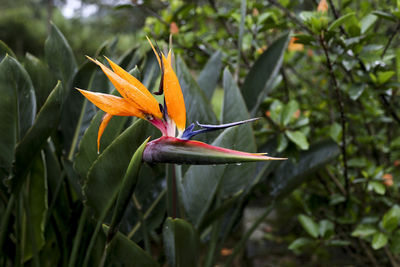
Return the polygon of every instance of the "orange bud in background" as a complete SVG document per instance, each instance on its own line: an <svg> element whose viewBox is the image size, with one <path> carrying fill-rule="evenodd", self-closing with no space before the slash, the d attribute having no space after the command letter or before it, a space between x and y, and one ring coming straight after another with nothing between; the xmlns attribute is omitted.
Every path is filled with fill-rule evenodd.
<svg viewBox="0 0 400 267"><path fill-rule="evenodd" d="M319 12L326 13L328 10L328 5L326 0L321 0L318 5L317 11Z"/></svg>
<svg viewBox="0 0 400 267"><path fill-rule="evenodd" d="M392 174L387 173L382 176L384 177L382 177L384 181L383 182L385 185L391 187L389 186L393 186L393 178Z"/></svg>
<svg viewBox="0 0 400 267"><path fill-rule="evenodd" d="M222 248L220 252L220 255L223 256L228 256L232 254L233 250L228 248Z"/></svg>
<svg viewBox="0 0 400 267"><path fill-rule="evenodd" d="M174 35L179 33L179 28L175 22L172 22L170 25L170 32L173 36Z"/></svg>
<svg viewBox="0 0 400 267"><path fill-rule="evenodd" d="M288 48L289 51L300 51L304 50L304 45L299 43L294 43L299 39L295 37L292 37L289 43Z"/></svg>

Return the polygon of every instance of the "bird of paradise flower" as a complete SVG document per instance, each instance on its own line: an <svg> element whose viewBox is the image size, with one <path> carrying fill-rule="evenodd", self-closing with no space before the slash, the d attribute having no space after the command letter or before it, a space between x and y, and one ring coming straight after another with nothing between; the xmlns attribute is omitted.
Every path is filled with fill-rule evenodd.
<svg viewBox="0 0 400 267"><path fill-rule="evenodd" d="M194 130L196 125L192 123L186 129L186 109L184 99L179 82L171 64L172 53L169 49L167 57L153 46L149 38L147 38L155 54L162 73L159 91L154 94L164 94L164 102L162 106L141 82L108 58L106 58L112 69L110 69L96 59L88 58L100 67L115 87L122 97L78 89L88 100L106 113L103 118L98 131L97 148L99 152L101 137L107 125L113 116L134 116L148 121L162 132L162 137L148 143L143 153L143 160L147 162L158 163L201 164L219 164L273 160L284 160L285 158L266 157L266 153L250 153L209 145L202 142L189 140L194 136L200 133L218 130L257 120L257 118L220 125L211 125L196 123L200 129Z"/></svg>

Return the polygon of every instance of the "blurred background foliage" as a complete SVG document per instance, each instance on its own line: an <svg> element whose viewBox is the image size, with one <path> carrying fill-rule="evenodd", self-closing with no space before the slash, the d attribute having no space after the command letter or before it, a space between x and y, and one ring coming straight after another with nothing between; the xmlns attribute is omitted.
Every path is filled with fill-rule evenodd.
<svg viewBox="0 0 400 267"><path fill-rule="evenodd" d="M166 170L164 166L144 165L136 185L134 201L129 204L107 263L130 266L134 257L138 266L166 264L173 266L213 265L240 266L324 266L328 264L364 266L400 266L400 212L399 201L400 169L399 104L400 54L399 45L400 14L398 1L302 0L234 1L105 1L2 0L0 14L1 94L11 81L16 89L29 91L31 102L18 98L34 116L43 107L50 111L37 114L35 124L32 117L20 118L25 124L18 137L8 134L8 117L3 115L1 158L0 215L1 266L76 266L97 265L101 258L105 240L101 227L102 220L109 223L111 215L106 208L117 184L101 184L108 177L123 177L131 156L148 135L158 136L145 126L126 117L114 119L103 137L103 153L98 157L95 143L98 125L102 114L75 92L73 87L105 92L113 91L103 75L84 56L109 56L136 75L150 89L157 88L159 77L156 61L145 40L146 35L156 40L161 48L166 49L171 35L176 61L176 67L191 117L205 123L225 122L257 116L262 118L251 127L204 137L211 143L260 151L289 158L287 162L240 166L178 167L182 220L166 219ZM123 151L120 162L111 161L113 151ZM40 125L41 120L54 122L49 129ZM10 107L3 96L3 111ZM200 182L206 171L211 179ZM117 165L103 167L109 161Z"/></svg>

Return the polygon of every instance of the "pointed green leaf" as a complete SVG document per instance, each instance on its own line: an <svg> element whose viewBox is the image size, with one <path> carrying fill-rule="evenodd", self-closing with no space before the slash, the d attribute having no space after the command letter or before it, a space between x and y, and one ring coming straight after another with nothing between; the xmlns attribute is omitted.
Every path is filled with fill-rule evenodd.
<svg viewBox="0 0 400 267"><path fill-rule="evenodd" d="M48 195L47 188L47 178L46 165L44 159L44 153L36 157L31 169L29 181L27 184L27 200L28 207L24 208L30 210L25 213L29 212L29 216L25 215L27 220L24 225L25 237L23 245L23 260L26 261L32 258L34 251L39 252L45 243L44 233L46 213L48 208L47 195ZM35 243L35 249L33 246Z"/></svg>
<svg viewBox="0 0 400 267"><path fill-rule="evenodd" d="M209 101L212 97L219 78L222 66L221 56L221 52L220 51L216 51L207 62L204 68L201 72L198 77L197 82L199 86L202 90Z"/></svg>
<svg viewBox="0 0 400 267"><path fill-rule="evenodd" d="M97 139L99 127L102 119L105 113L99 110L84 133L79 144L78 152L75 159L74 164L75 169L81 177L81 179L86 180L88 172L94 161L98 158L99 154L97 152ZM114 116L109 123L101 138L100 145L100 153L103 153L105 150L121 132L124 126L127 122L127 117Z"/></svg>
<svg viewBox="0 0 400 267"><path fill-rule="evenodd" d="M92 208L98 216L107 211L107 210L115 199L132 156L144 139L148 137L148 127L152 127L148 123L142 120L138 120L113 141L105 150L94 162L88 173L88 178L84 187L84 192L87 199L86 204Z"/></svg>
<svg viewBox="0 0 400 267"><path fill-rule="evenodd" d="M332 22L330 26L328 27L328 31L332 31L338 28L349 20L353 19L354 15L355 17L355 12L351 12L349 13L344 15Z"/></svg>
<svg viewBox="0 0 400 267"><path fill-rule="evenodd" d="M351 234L351 236L360 237L366 237L375 234L377 231L376 227L372 226L374 225L365 224L361 224L356 227L356 228Z"/></svg>
<svg viewBox="0 0 400 267"><path fill-rule="evenodd" d="M51 23L51 29L50 34L47 39L45 43L45 55L47 63L55 78L63 82L63 86L69 90L71 87L72 80L74 76L77 69L76 61L71 48L68 43L68 42L64 36L60 31L55 24Z"/></svg>
<svg viewBox="0 0 400 267"><path fill-rule="evenodd" d="M174 267L198 266L199 250L199 237L194 227L189 223L182 219L178 219L167 218L164 224L163 231L163 236L166 256L167 255L169 266Z"/></svg>
<svg viewBox="0 0 400 267"><path fill-rule="evenodd" d="M116 204L114 208L114 211L108 234L108 240L110 240L118 230L120 224L129 202L132 197L138 177L139 171L141 167L142 163L142 155L145 147L149 139L148 138L139 146L132 158L129 164L126 172L121 184L121 187L119 191Z"/></svg>
<svg viewBox="0 0 400 267"><path fill-rule="evenodd" d="M192 122L199 121L200 123L215 124L217 120L207 99L207 98L191 75L187 67L181 58L178 56L176 61L177 69L177 74L179 81L183 94L185 102L187 115L187 121Z"/></svg>
<svg viewBox="0 0 400 267"><path fill-rule="evenodd" d="M361 34L365 34L373 25L376 21L377 21L378 17L372 13L369 14L362 18L361 22L360 20L361 26Z"/></svg>
<svg viewBox="0 0 400 267"><path fill-rule="evenodd" d="M25 67L31 78L35 91L37 106L39 109L43 105L49 95L57 82L57 81L50 73L49 67L38 58L29 53L25 54Z"/></svg>
<svg viewBox="0 0 400 267"><path fill-rule="evenodd" d="M242 93L248 109L251 111L251 114L255 114L261 102L268 93L279 70L282 64L283 56L289 41L289 34L284 34L268 47L268 48L257 60L246 77L243 85L241 89Z"/></svg>
<svg viewBox="0 0 400 267"><path fill-rule="evenodd" d="M223 86L224 90L223 109L221 122L226 123L243 120L246 120L250 118L250 116L247 108L241 93L237 85L234 80L232 75L226 67L223 73Z"/></svg>
<svg viewBox="0 0 400 267"><path fill-rule="evenodd" d="M305 150L306 150L309 148L309 144L306 137L303 132L299 131L285 131L286 136L294 143L300 147L300 149Z"/></svg>
<svg viewBox="0 0 400 267"><path fill-rule="evenodd" d="M141 267L145 266L152 267L158 267L159 265L149 254L144 251L135 243L122 234L118 232L115 237L109 245L108 250L108 254L105 266L124 266ZM103 226L104 233L107 233L110 228L104 225Z"/></svg>
<svg viewBox="0 0 400 267"><path fill-rule="evenodd" d="M327 163L331 163L340 153L339 147L332 140L326 140L313 145L311 147L308 151L301 153L299 157L299 161L295 163L291 160L283 161L276 170L274 176L266 181L268 188L269 196L274 199L276 198L280 199L292 192L296 188L308 178L312 177L312 174Z"/></svg>
<svg viewBox="0 0 400 267"><path fill-rule="evenodd" d="M224 69L223 82L224 93L222 117L221 122L226 123L236 121L249 119L250 116L239 88L236 84L231 74L228 69ZM224 178L222 179L221 194L225 197L234 194L250 185L252 180L254 179L255 163L244 163L240 165L230 166L225 171ZM256 152L256 145L251 123L239 126L236 126L235 135L232 139L230 148L250 152Z"/></svg>
<svg viewBox="0 0 400 267"><path fill-rule="evenodd" d="M13 182L14 191L22 184L24 176L27 172L32 161L45 144L48 138L57 127L60 115L64 91L60 81L53 90L39 112L33 125L29 130L24 137L18 144L15 151L15 163L16 169L15 178Z"/></svg>
<svg viewBox="0 0 400 267"><path fill-rule="evenodd" d="M14 158L14 149L16 144L26 133L33 123L36 112L36 102L33 87L29 76L23 67L13 58L7 55L0 63L0 142L0 173L3 172L8 173Z"/></svg>
<svg viewBox="0 0 400 267"><path fill-rule="evenodd" d="M378 232L373 235L372 244L372 248L375 250L377 250L383 247L387 244L388 240L388 239L387 235L381 232Z"/></svg>
<svg viewBox="0 0 400 267"><path fill-rule="evenodd" d="M302 226L306 231L309 234L314 238L317 238L319 234L319 227L317 223L311 218L308 216L302 214L298 216L298 219Z"/></svg>
<svg viewBox="0 0 400 267"><path fill-rule="evenodd" d="M398 227L400 219L400 208L398 205L394 205L389 211L384 214L382 221L382 225L385 230L389 232L389 233L393 231Z"/></svg>
<svg viewBox="0 0 400 267"><path fill-rule="evenodd" d="M14 58L18 58L16 56L10 47L5 43L1 40L0 41L0 61L3 60L3 59L7 54Z"/></svg>
<svg viewBox="0 0 400 267"><path fill-rule="evenodd" d="M284 107L281 114L281 125L286 126L287 126L293 117L293 115L298 109L299 111L299 106L296 100L292 100L284 106Z"/></svg>

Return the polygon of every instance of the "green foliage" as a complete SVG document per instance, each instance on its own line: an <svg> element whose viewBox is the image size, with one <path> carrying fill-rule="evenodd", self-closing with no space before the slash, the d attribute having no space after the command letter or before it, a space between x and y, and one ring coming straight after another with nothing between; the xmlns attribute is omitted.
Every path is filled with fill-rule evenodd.
<svg viewBox="0 0 400 267"><path fill-rule="evenodd" d="M98 4L99 11L89 18L64 19L58 11L48 13L37 1L29 8L8 1L0 20L0 192L0 265L71 266L115 266L122 265L151 266L199 266L230 265L236 257L249 254L240 253L259 224L268 221L268 242L282 243L302 259L316 264L397 266L400 252L400 209L398 205L400 165L399 99L400 55L397 36L400 20L399 1L328 1L328 12L317 11L316 1L247 1L171 2L153 1L115 7ZM186 103L188 123L218 124L260 117L255 123L205 135L198 139L214 145L251 152L268 152L273 156L288 157L286 162L246 163L239 165L184 166L141 163L141 154L146 138L156 139L160 134L147 122L126 117L113 117L103 136L97 153L97 131L104 113L82 97L75 87L100 92L118 94L98 67L85 59L84 54L101 59L104 54L135 75L152 92L158 89L160 75L158 63L143 36L148 35L159 41L159 47L166 51L169 34L173 33L174 63ZM237 234L245 206L255 204L267 209L246 232ZM222 249L233 245L233 253L227 258L218 255ZM289 250L285 250L285 256L298 265ZM48 25L43 18L52 16L54 23ZM173 210L180 218L168 217ZM272 208L275 216L267 217ZM335 260L331 255L344 255Z"/></svg>

